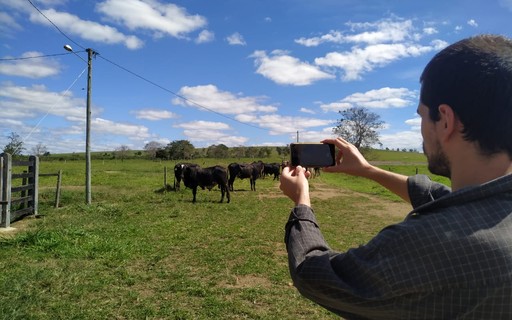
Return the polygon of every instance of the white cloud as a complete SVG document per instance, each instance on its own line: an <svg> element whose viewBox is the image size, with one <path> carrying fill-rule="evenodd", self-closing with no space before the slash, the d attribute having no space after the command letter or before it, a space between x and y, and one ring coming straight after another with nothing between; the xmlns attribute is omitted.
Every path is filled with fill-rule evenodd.
<svg viewBox="0 0 512 320"><path fill-rule="evenodd" d="M323 127L331 125L333 122L333 120L329 120L312 118L304 117L286 116L275 114L270 115L264 115L251 119L252 122L257 124L261 127L269 130L271 135L290 134L301 130L301 132L310 128ZM238 120L242 119L237 117Z"/></svg>
<svg viewBox="0 0 512 320"><path fill-rule="evenodd" d="M413 105L417 103L417 92L404 88L392 88L386 87L380 89L372 90L362 93L355 93L348 96L337 102L321 105L321 108L325 111L333 111L337 112L352 107L379 108L402 108Z"/></svg>
<svg viewBox="0 0 512 320"><path fill-rule="evenodd" d="M437 29L436 29L432 27L427 27L423 29L423 33L429 35L437 34L438 33Z"/></svg>
<svg viewBox="0 0 512 320"><path fill-rule="evenodd" d="M476 27L474 28L478 27L478 23L473 19L471 19L467 21L467 24L472 27Z"/></svg>
<svg viewBox="0 0 512 320"><path fill-rule="evenodd" d="M305 113L312 114L314 114L317 113L313 110L303 107L298 111Z"/></svg>
<svg viewBox="0 0 512 320"><path fill-rule="evenodd" d="M326 127L321 130L317 131L308 130L299 132L299 141L302 142L319 142L323 140L329 138L333 138L337 135L333 134L332 130L334 126L328 126L330 127ZM291 138L294 138L292 134Z"/></svg>
<svg viewBox="0 0 512 320"><path fill-rule="evenodd" d="M205 30L201 31L195 41L197 43L204 43L211 42L213 41L215 37L214 33L208 30Z"/></svg>
<svg viewBox="0 0 512 320"><path fill-rule="evenodd" d="M232 134L232 128L225 123L221 122L203 121L199 120L175 125L175 127L184 128L183 134L194 144L199 144L199 146L206 146L222 144L231 147L242 145L248 141L248 137L236 136Z"/></svg>
<svg viewBox="0 0 512 320"><path fill-rule="evenodd" d="M335 76L323 71L316 66L309 64L287 54L286 52L275 50L269 57L265 51L256 51L250 56L255 59L255 62L257 68L256 72L273 81L279 84L300 86L309 85L316 81L335 78Z"/></svg>
<svg viewBox="0 0 512 320"><path fill-rule="evenodd" d="M0 62L0 74L4 74L12 76L17 76L31 78L33 79L46 77L55 75L59 73L61 69L60 65L55 60L47 58L35 58L43 55L42 53L33 51L23 53L20 60L12 60Z"/></svg>
<svg viewBox="0 0 512 320"><path fill-rule="evenodd" d="M410 127L408 130L404 130L400 131L387 133L385 132L381 134L379 138L382 146L394 149L398 148L401 149L413 149L418 151L422 151L422 142L423 140L421 134L421 118L415 113L414 118L408 119L403 122ZM386 131L392 131L390 130L383 130Z"/></svg>
<svg viewBox="0 0 512 320"><path fill-rule="evenodd" d="M331 52L320 58L315 58L315 63L320 66L339 68L343 71L342 80L347 81L357 80L361 79L363 74L369 72L378 67L382 67L400 59L410 57L416 57L432 51L436 50L436 47L432 45L428 46L410 43L394 43L392 44L380 44L370 45L363 48L355 47L350 51L342 52Z"/></svg>
<svg viewBox="0 0 512 320"><path fill-rule="evenodd" d="M132 0L107 0L97 4L97 10L117 22L122 24L132 30L142 29L143 30L149 30L155 32L155 36L159 36L159 32L173 37L180 38L193 31L197 30L206 26L207 20L203 16L197 15L191 15L183 8L171 3L164 3L154 0L150 1Z"/></svg>
<svg viewBox="0 0 512 320"><path fill-rule="evenodd" d="M4 35L5 36L11 36L13 35L15 31L19 31L23 29L23 27L16 22L14 18L9 15L5 12L0 12L0 33Z"/></svg>
<svg viewBox="0 0 512 320"><path fill-rule="evenodd" d="M246 44L246 43L243 37L240 33L236 32L226 38L227 42L231 45L240 45L245 46Z"/></svg>
<svg viewBox="0 0 512 320"><path fill-rule="evenodd" d="M388 147L393 149L397 148L404 149L414 149L420 151L422 150L422 140L421 133L412 129L411 131L403 131L390 134L381 134L379 138L380 142L382 143L383 147Z"/></svg>
<svg viewBox="0 0 512 320"><path fill-rule="evenodd" d="M308 47L317 46L324 43L360 43L371 44L386 43L390 42L393 43L410 40L413 29L412 20L386 19L375 22L367 22L361 23L349 22L345 24L350 28L351 35L346 33L349 33L336 30L331 30L329 33L316 37L295 39L295 42Z"/></svg>
<svg viewBox="0 0 512 320"><path fill-rule="evenodd" d="M199 109L212 111L224 114L249 114L259 112L267 113L277 111L276 106L260 104L261 97L244 97L225 91L221 91L215 86L210 84L201 86L190 87L186 86L181 88L177 94L187 99L185 100L178 98L173 99L173 103L179 105L184 105L194 107Z"/></svg>
<svg viewBox="0 0 512 320"><path fill-rule="evenodd" d="M303 45L307 47L314 47L326 42L339 43L345 42L344 38L341 32L332 30L328 33L320 36L309 38L300 38L295 40L296 43Z"/></svg>
<svg viewBox="0 0 512 320"><path fill-rule="evenodd" d="M40 142L51 147L50 152L74 152L82 150L84 145L83 139L85 130L85 99L76 98L69 92L60 93L48 91L44 85L34 85L29 87L17 86L11 83L1 83L0 90L0 132L18 132L26 141L27 151L30 151L30 147ZM139 125L120 123L105 119L96 117L91 120L91 150L113 150L121 144L112 140L114 136L122 139L126 138L135 141L148 140L151 136L147 127ZM58 125L53 125L51 129L47 128L47 117L52 117L52 123L58 123ZM93 115L98 114L101 110L93 105Z"/></svg>
<svg viewBox="0 0 512 320"><path fill-rule="evenodd" d="M132 140L143 141L149 138L150 136L148 128L144 126L122 123L115 122L110 120L99 118L95 118L91 120L91 132L97 136L101 136L107 134L123 136L129 137Z"/></svg>
<svg viewBox="0 0 512 320"><path fill-rule="evenodd" d="M84 39L102 43L115 44L121 43L130 49L138 49L143 46L143 42L138 37L126 35L120 32L115 28L105 25L99 24L93 21L83 20L76 16L65 12L59 12L53 9L49 9L47 10L41 10L46 17L47 17L62 30L68 34L77 35ZM35 23L40 23L46 25L51 26L47 19L37 12L33 12L30 16L30 20Z"/></svg>
<svg viewBox="0 0 512 320"><path fill-rule="evenodd" d="M148 120L155 121L174 118L176 117L176 114L166 110L154 109L142 109L144 110L139 110L132 112L135 113L137 119L143 119Z"/></svg>
<svg viewBox="0 0 512 320"><path fill-rule="evenodd" d="M1 83L0 88L0 118L4 119L27 118L34 118L46 114L62 117L69 120L74 119L85 119L85 102L83 99L75 98L69 93L58 93L48 91L44 85L34 85L30 87L18 86L11 83Z"/></svg>
<svg viewBox="0 0 512 320"><path fill-rule="evenodd" d="M394 17L372 22L347 22L347 30L331 30L325 34L313 37L296 39L295 42L308 47L318 46L325 43L342 44L351 44L352 46L344 50L330 52L321 57L314 59L314 67L318 68L340 69L342 80L347 81L361 80L364 74L372 71L377 68L381 68L395 61L411 57L417 57L438 49L438 45L441 40L433 40L430 45L422 45L419 41L424 38L439 33L430 23L419 32L413 23L412 19L403 19Z"/></svg>

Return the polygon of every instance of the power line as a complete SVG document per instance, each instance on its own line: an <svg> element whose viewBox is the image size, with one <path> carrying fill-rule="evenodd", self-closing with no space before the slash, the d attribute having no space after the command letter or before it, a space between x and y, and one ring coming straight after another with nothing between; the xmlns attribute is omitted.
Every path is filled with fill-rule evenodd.
<svg viewBox="0 0 512 320"><path fill-rule="evenodd" d="M166 88L126 68L108 59L101 55L99 57L110 63L126 72L127 72L138 78L151 84L177 97L192 104L223 117L242 124L248 126L255 128L260 130L269 131L269 130L253 125L246 123L224 114L214 110L196 102L185 97Z"/></svg>
<svg viewBox="0 0 512 320"><path fill-rule="evenodd" d="M4 58L0 58L0 61L12 61L23 60L39 58L53 57L55 56L68 55L73 53L69 53L67 52L65 53L51 54L35 56L25 57ZM84 51L80 51L78 52L82 52Z"/></svg>
<svg viewBox="0 0 512 320"><path fill-rule="evenodd" d="M48 109L46 113L37 123L26 136L22 140L22 142L27 141L35 130L38 128L41 123L49 114L52 111L59 101L55 101L55 103ZM68 87L63 93L58 96L61 100L63 97L67 95L68 91L72 88L77 81L83 74L87 68L84 68L82 71ZM18 148L15 150L17 151L20 149Z"/></svg>
<svg viewBox="0 0 512 320"><path fill-rule="evenodd" d="M73 43L84 50L87 49L84 47L76 42L66 34L41 11L33 4L31 0L27 0L32 6L33 7L47 20L66 38Z"/></svg>
<svg viewBox="0 0 512 320"><path fill-rule="evenodd" d="M267 129L238 120L225 114L221 113L194 101L189 99L146 78L108 59L102 55L98 55L103 59L108 62L126 72L136 77L173 95L198 107L213 113L230 120L241 124L250 127L263 131L270 132L271 130ZM64 37L85 51L76 51L78 52L82 52L86 51L86 48L73 40L73 39L66 34L41 11L33 4L31 0L27 0L36 10L58 30ZM287 132L289 134L296 132ZM68 53L62 53L65 54L70 54Z"/></svg>

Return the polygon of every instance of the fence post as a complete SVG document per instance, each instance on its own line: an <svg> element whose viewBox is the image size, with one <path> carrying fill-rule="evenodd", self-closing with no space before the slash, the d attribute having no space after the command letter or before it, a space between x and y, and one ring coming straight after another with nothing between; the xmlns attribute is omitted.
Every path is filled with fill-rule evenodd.
<svg viewBox="0 0 512 320"><path fill-rule="evenodd" d="M168 190L167 189L167 166L164 166L164 191Z"/></svg>
<svg viewBox="0 0 512 320"><path fill-rule="evenodd" d="M9 228L10 226L11 214L10 216L11 200L11 185L12 163L12 159L11 155L7 153L0 154L1 164L1 188L0 192L1 208L2 208L1 212L0 227Z"/></svg>
<svg viewBox="0 0 512 320"><path fill-rule="evenodd" d="M59 207L61 187L62 174L62 170L60 170L58 171L57 186L56 191L55 204L55 208L57 208Z"/></svg>
<svg viewBox="0 0 512 320"><path fill-rule="evenodd" d="M29 173L31 173L31 177L29 177L29 183L34 187L29 190L29 196L32 198L29 202L29 207L31 203L32 204L33 212L33 214L37 216L38 214L38 196L39 174L39 158L36 156L30 156L28 161L32 163L29 167Z"/></svg>

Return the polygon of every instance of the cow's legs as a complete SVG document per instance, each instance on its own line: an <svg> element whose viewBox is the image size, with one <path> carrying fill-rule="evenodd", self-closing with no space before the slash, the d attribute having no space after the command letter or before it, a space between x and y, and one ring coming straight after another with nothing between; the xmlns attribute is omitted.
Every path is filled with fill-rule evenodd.
<svg viewBox="0 0 512 320"><path fill-rule="evenodd" d="M195 203L196 201L197 186L195 186L195 188L194 186L192 190L193 194L193 201L191 202Z"/></svg>
<svg viewBox="0 0 512 320"><path fill-rule="evenodd" d="M230 177L228 181L228 189L232 191L235 190L232 188L234 188L233 186L235 178L236 177Z"/></svg>

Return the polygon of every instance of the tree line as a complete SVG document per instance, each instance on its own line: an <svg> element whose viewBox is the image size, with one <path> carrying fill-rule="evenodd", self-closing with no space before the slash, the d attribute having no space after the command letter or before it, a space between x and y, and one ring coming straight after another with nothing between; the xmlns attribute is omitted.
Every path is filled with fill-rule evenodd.
<svg viewBox="0 0 512 320"><path fill-rule="evenodd" d="M214 145L204 148L195 148L189 140L175 140L166 145L155 141L148 142L144 147L145 156L154 159L171 160L201 158L265 158L270 156L275 151L280 157L284 158L289 155L289 146L273 147L264 146L262 147L248 147L244 146L232 147L228 147L223 144ZM342 137L359 148L363 149L378 145L382 146L379 140L379 134L378 130L383 128L385 123L381 120L379 115L370 111L366 108L362 107L353 107L338 111L341 117L337 121L336 125L332 130L333 134ZM132 151L127 145L122 145L111 152L92 154L92 157L104 159L107 158L124 159L144 156L142 151ZM14 156L21 156L25 150L24 143L18 134L12 132L8 137L8 142L2 152L9 153ZM50 153L45 145L39 143L31 149L32 154L40 157L49 156Z"/></svg>
<svg viewBox="0 0 512 320"><path fill-rule="evenodd" d="M244 146L232 147L228 147L223 144L214 145L204 148L195 148L192 143L187 140L176 140L166 145L153 141L146 144L144 148L145 151L148 156L153 159L174 160L201 158L267 158L271 156L274 151L282 158L288 157L290 152L288 146L282 146L270 147L266 146L260 147L248 147Z"/></svg>

